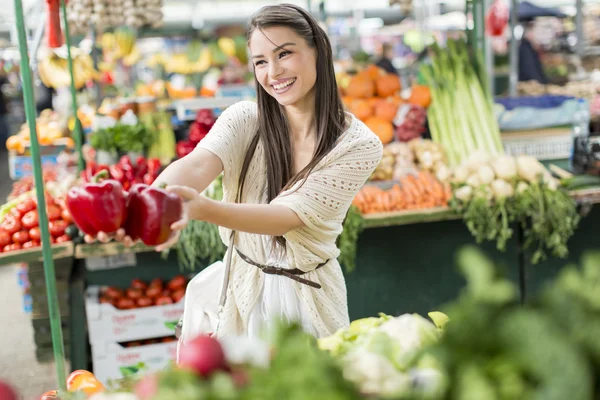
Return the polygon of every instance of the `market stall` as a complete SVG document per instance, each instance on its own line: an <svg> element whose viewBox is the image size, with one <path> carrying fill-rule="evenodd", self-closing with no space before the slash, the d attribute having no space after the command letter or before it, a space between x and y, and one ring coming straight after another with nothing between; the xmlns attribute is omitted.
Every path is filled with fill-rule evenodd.
<svg viewBox="0 0 600 400"><path fill-rule="evenodd" d="M133 229L145 223L135 211L149 206L147 202L169 201L162 189L147 189L167 164L186 155L204 139L224 108L256 94L229 69L217 84L208 79L210 67L233 68L222 56L242 59L239 39L210 40L206 45L190 42L186 54L154 57L148 64L187 77L182 81L150 81L93 105L78 106L75 90L98 78L96 67L125 86L132 68L142 57L131 30L120 28L101 36L105 66L90 65L86 52L72 51L67 31L66 54L54 51L42 63L47 85L70 86L71 115L43 114L36 119L30 82L23 80L28 124L8 142L16 184L8 202L0 210L0 264L27 263L26 295L30 302L39 360L55 359L61 399L69 392L97 393L105 390L127 392L132 399L207 393L221 399L278 398L289 389L300 392L304 386L284 378L299 353L304 364L295 365L318 390L342 398L461 398L457 393L494 389L508 398L545 389L525 378L533 371L540 374L540 359L512 366L519 387L505 388L501 375L485 370L493 389L474 386L482 365L468 365L458 352L462 336L472 338L499 326L493 337L510 356L531 346L539 352L560 347L548 357L570 363L578 374L576 395L569 383L555 382L555 393L568 393L576 399L591 400L593 383L598 380L597 349L590 337L578 337L567 323L561 297L581 313L569 317L596 332L594 293L585 280L597 276L597 261L583 257L598 245L594 239L599 220L600 183L589 126L589 104L595 101L596 90L544 87L544 97L494 99L482 55L461 38L432 44L417 77L408 83L366 61L357 61L337 75L344 105L379 137L385 146L381 164L355 198L338 242L347 285L351 327L315 344L292 327L281 327L272 341L247 343L238 338L228 343L200 337L180 368L167 368L176 356L176 326L182 314L186 285L190 278L226 253L216 227L196 220L188 225L175 248L161 254L153 249L167 238L159 231ZM88 11L110 26L120 12L95 8L81 13L82 4L72 2L71 25L83 31L90 29ZM120 228L141 242L130 248L119 242L85 244L83 236L101 231L113 233ZM491 360L497 355L477 339L467 343L469 351ZM134 26L159 25L159 11L138 20L135 11L128 16ZM534 335L517 335L503 326L530 331L548 340L548 347L535 347ZM28 76L27 48L20 14L22 70ZM583 261L585 270L566 278L562 266ZM433 323L410 312L424 315L444 305L451 323L446 330L444 313L430 313ZM217 356L208 367L193 356L210 351ZM204 194L221 200L220 178ZM531 301L542 302L553 318L547 322ZM64 359L72 370L91 370L64 376ZM583 361L569 353L584 352L593 362ZM147 217L169 226L165 216L151 215ZM471 248L477 243L493 262ZM358 366L376 364L372 372ZM272 357L263 349L278 348ZM62 2L65 22L69 13Z"/></svg>

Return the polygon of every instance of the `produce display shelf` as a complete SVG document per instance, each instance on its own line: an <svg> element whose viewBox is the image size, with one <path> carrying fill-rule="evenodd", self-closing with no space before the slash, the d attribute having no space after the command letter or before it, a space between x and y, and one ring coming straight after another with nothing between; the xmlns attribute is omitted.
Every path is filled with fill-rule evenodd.
<svg viewBox="0 0 600 400"><path fill-rule="evenodd" d="M364 229L392 226L406 225L420 223L434 222L450 220L457 220L462 218L449 207L437 207L432 209L391 212L377 213L364 215Z"/></svg>
<svg viewBox="0 0 600 400"><path fill-rule="evenodd" d="M173 103L176 110L177 118L181 121L193 121L195 118L197 110L204 109L226 108L244 99L241 98L233 97L209 97L205 98L199 97L198 98L179 100Z"/></svg>
<svg viewBox="0 0 600 400"><path fill-rule="evenodd" d="M131 247L126 247L123 243L115 242L108 243L104 243L82 244L75 246L75 259L82 259L90 257L106 256L110 256L128 253L138 253L155 251L154 247L144 245L143 243L138 243Z"/></svg>
<svg viewBox="0 0 600 400"><path fill-rule="evenodd" d="M41 262L43 257L42 252L42 247L37 248L12 251L4 253L0 253L0 266L9 265L19 263L24 263L26 264L34 262ZM51 251L54 259L66 258L67 257L72 257L74 253L74 246L73 242L66 242L52 245Z"/></svg>
<svg viewBox="0 0 600 400"><path fill-rule="evenodd" d="M589 188L591 189L586 189L571 191L570 194L578 203L582 203L591 204L600 203L600 188Z"/></svg>

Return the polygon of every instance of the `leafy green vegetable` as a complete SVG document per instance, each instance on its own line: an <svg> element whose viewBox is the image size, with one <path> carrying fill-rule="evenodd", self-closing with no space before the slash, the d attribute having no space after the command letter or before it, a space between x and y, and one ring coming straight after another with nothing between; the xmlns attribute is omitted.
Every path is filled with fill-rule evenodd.
<svg viewBox="0 0 600 400"><path fill-rule="evenodd" d="M250 384L240 398L244 400L278 400L282 399L291 400L309 400L314 399L345 400L360 399L361 397L353 384L344 379L342 372L334 359L327 353L320 351L317 347L314 338L302 332L299 326L295 325L287 326L281 324L274 336L273 344L276 350L275 354L268 369L254 369L250 375Z"/></svg>
<svg viewBox="0 0 600 400"><path fill-rule="evenodd" d="M356 258L358 237L363 229L364 220L358 208L352 205L349 210L343 224L343 230L338 238L337 243L340 253L338 260L341 265L344 266L346 271L350 272L354 270L356 266Z"/></svg>
<svg viewBox="0 0 600 400"><path fill-rule="evenodd" d="M496 399L501 400L524 399L553 399L588 400L592 398L592 379L587 361L578 347L549 315L542 310L529 306L520 306L517 301L517 290L511 282L499 278L492 263L476 248L471 247L461 250L458 258L461 269L466 276L468 284L457 300L447 306L447 313L450 319L446 326L445 333L439 343L431 352L441 362L451 384L447 399Z"/></svg>

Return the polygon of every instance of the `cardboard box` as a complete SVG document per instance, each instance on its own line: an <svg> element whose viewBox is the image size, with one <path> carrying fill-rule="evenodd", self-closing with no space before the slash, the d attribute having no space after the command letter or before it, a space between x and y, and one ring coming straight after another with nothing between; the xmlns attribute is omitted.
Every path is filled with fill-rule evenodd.
<svg viewBox="0 0 600 400"><path fill-rule="evenodd" d="M90 286L86 292L86 298L85 302L90 343L95 344L149 339L174 335L176 325L183 314L184 306L184 299L174 304L133 309L129 310L120 310L109 304L99 302L100 286Z"/></svg>
<svg viewBox="0 0 600 400"><path fill-rule="evenodd" d="M144 375L150 372L154 372L162 370L176 360L177 342L173 342L154 344L127 348L117 343L92 344L92 354L93 372L97 379L105 385L107 385L109 380L117 380L140 373Z"/></svg>

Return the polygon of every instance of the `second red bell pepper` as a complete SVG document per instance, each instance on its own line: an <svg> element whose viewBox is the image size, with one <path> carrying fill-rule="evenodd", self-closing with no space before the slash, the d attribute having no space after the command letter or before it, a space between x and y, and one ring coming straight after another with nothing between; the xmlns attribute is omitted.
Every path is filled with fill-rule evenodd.
<svg viewBox="0 0 600 400"><path fill-rule="evenodd" d="M126 233L134 240L141 239L143 243L149 246L155 246L166 242L171 235L172 231L170 225L182 218L183 212L183 201L178 195L169 192L160 187L153 187L143 184L135 184L130 190L127 204L128 210L128 218L125 227Z"/></svg>
<svg viewBox="0 0 600 400"><path fill-rule="evenodd" d="M113 233L123 226L126 220L127 214L127 195L122 186L118 181L110 179L100 181L108 177L108 171L104 170L94 176L92 182L78 187L71 188L67 193L66 202L67 207L76 225L85 233L91 235L96 235L100 232Z"/></svg>

